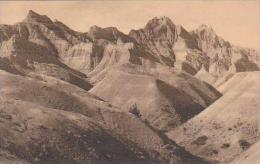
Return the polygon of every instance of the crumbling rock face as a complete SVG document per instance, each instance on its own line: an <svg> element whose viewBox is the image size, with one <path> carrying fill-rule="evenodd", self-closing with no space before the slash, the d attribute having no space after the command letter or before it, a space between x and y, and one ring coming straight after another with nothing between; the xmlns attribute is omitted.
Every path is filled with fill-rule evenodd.
<svg viewBox="0 0 260 164"><path fill-rule="evenodd" d="M129 36L133 38L151 53L155 55L160 61L161 62L167 64L165 65L173 66L175 61L175 57L172 48L173 43L175 42L177 38L176 29L175 25L169 19L169 18L164 17L160 19L156 18L155 18L149 21L146 25L144 29L138 30L134 30L130 31Z"/></svg>
<svg viewBox="0 0 260 164"><path fill-rule="evenodd" d="M259 69L257 65L258 65L258 55L256 51L251 49L243 48L231 45L231 44L220 37L218 36L212 28L205 25L201 25L199 28L191 32L192 35L197 39L199 47L202 51L210 60L206 62L208 65L208 71L211 75L212 76L223 77L233 66L234 64L236 67L236 72L255 71Z"/></svg>
<svg viewBox="0 0 260 164"><path fill-rule="evenodd" d="M120 57L129 56L124 63L140 65L149 72L158 69L158 65L182 70L193 75L195 75L203 66L212 76L221 77L229 70L232 65L236 65L236 72L258 70L258 55L256 51L233 46L215 33L213 29L204 25L191 32L186 31L181 25L175 25L168 17L154 18L148 22L144 28L139 30L132 30L127 36L114 27L103 28L96 26L92 26L88 32L82 33L74 31L58 20L53 21L46 16L30 11L27 16L23 21L12 26L4 25L0 25L1 46L0 50L1 54L1 58L9 58L10 62L14 61L9 57L18 49L11 45L19 41L16 45L21 47L26 46L30 49L34 47L41 53L34 55L38 58L36 62L42 57L46 55L50 58L54 58L72 68L90 76L91 81L95 83L101 80L104 76L104 71L118 65L118 62L114 62L104 65L104 61L108 61L107 49L111 49L112 44L115 49L123 49L125 44L132 44L132 47L124 51L116 50ZM32 66L32 59L27 62L22 62L22 68ZM15 67L20 66L15 63ZM113 58L108 60L113 61ZM43 61L48 63L50 61Z"/></svg>
<svg viewBox="0 0 260 164"><path fill-rule="evenodd" d="M182 70L193 75L195 75L203 66L211 76L222 77L234 63L234 59L239 60L241 55L248 57L243 57L243 63L241 67L250 67L248 68L241 68L236 70L237 72L246 71L258 70L257 58L258 54L255 50L234 47L228 42L218 36L212 28L205 25L202 25L197 29L188 33L181 25L175 25L168 17L164 17L160 18L154 18L148 22L144 28L139 30L132 30L128 35L133 38L145 49L152 54L162 63L171 67Z"/></svg>
<svg viewBox="0 0 260 164"><path fill-rule="evenodd" d="M72 44L81 44L80 38L77 36L77 32L75 35L69 35L73 32L67 29L63 30L65 27L60 28L61 25L57 25L50 20L47 16L43 16L33 12L34 11L30 11L24 21L15 25L6 27L7 26L1 26L1 30L0 32L1 36L0 51L1 59L0 57L1 65L4 70L12 72L19 69L20 74L30 74L31 72L44 74L46 75L55 77L74 84L87 90L92 86L86 81L86 75L68 67L68 66L62 63L62 56L60 56L60 53L67 49ZM44 65L49 67L43 67Z"/></svg>

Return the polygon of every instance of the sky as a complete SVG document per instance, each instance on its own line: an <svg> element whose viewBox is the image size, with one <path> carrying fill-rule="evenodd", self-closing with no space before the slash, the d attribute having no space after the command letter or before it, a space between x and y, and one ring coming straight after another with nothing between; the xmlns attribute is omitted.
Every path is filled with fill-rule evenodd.
<svg viewBox="0 0 260 164"><path fill-rule="evenodd" d="M259 49L260 27L260 14L259 16L260 1L249 1L235 0L231 1L225 0L203 0L186 0L182 1L178 0L163 0L159 1L153 0L141 0L137 1L133 0L117 1L112 1L26 1L0 1L0 24L14 24L23 20L30 9L40 14L49 16L52 20L56 19L64 23L74 30L84 32L88 31L93 24L102 27L116 26L122 32L127 33L132 29L138 29L144 27L147 22L154 17L168 16L175 24L180 24L189 31L194 29L203 24L209 25L215 30L217 34L233 44L253 48Z"/></svg>

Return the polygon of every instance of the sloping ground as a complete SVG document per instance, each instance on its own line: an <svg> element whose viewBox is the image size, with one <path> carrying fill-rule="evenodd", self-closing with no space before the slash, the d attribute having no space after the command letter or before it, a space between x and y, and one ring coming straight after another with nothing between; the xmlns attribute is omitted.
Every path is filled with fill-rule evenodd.
<svg viewBox="0 0 260 164"><path fill-rule="evenodd" d="M1 148L5 149L30 162L35 163L116 163L147 163L152 161L148 160L146 154L136 147L131 149L122 143L110 134L109 131L82 115L46 108L18 100L5 100L2 96L1 103L1 107L0 111L1 115L0 120L1 120L0 127L1 132L0 136Z"/></svg>
<svg viewBox="0 0 260 164"><path fill-rule="evenodd" d="M259 100L260 96L260 79L259 72L246 72L242 73L238 73L235 75L221 87L221 91L225 94L202 112L181 126L168 133L168 137L175 141L180 145L193 154L205 158L225 162L229 162L245 151L253 144L259 140L259 123L258 125L260 104Z"/></svg>
<svg viewBox="0 0 260 164"><path fill-rule="evenodd" d="M233 161L232 160L231 164L258 164L260 161L260 141L259 141L253 145L247 150L238 157Z"/></svg>
<svg viewBox="0 0 260 164"><path fill-rule="evenodd" d="M162 71L163 73L159 73L156 75L152 75L144 72L137 67L127 65L123 67L112 69L103 80L90 90L90 92L105 100L110 102L114 105L120 107L125 111L133 113L134 112L137 116L147 121L154 127L160 130L167 131L179 125L200 112L207 106L216 100L221 95L214 88L186 74L174 72L170 73L166 73L168 70ZM133 111L131 110L136 110L137 112Z"/></svg>
<svg viewBox="0 0 260 164"><path fill-rule="evenodd" d="M206 71L204 67L202 67L195 75L195 77L206 82L210 84L214 84L215 81L216 83L217 77L213 75Z"/></svg>
<svg viewBox="0 0 260 164"><path fill-rule="evenodd" d="M249 79L253 79L251 80L255 81L259 78L256 76L259 76L259 72L255 71L257 72L252 72L238 73L226 82L223 84L217 87L217 88L220 92L224 94L227 93L227 92L235 87L239 87L237 86L241 85L240 83L244 81L249 81Z"/></svg>
<svg viewBox="0 0 260 164"><path fill-rule="evenodd" d="M29 164L29 163L25 161L20 158L16 157L18 156L13 155L9 152L5 150L0 149L0 164L12 164L10 163L19 164Z"/></svg>
<svg viewBox="0 0 260 164"><path fill-rule="evenodd" d="M9 150L13 154L23 159L32 160L37 157L44 163L44 160L53 160L56 162L63 162L63 160L69 160L76 163L83 163L79 160L89 160L92 156L87 155L88 151L81 152L80 150L85 150L84 145L82 149L77 146L82 144L80 144L83 133L85 134L85 126L91 123L94 127L99 126L101 132L98 134L107 133L115 140L110 146L105 144L110 144L110 140L105 137L106 143L101 142L102 148L97 148L92 145L93 149L98 149L102 153L108 154L108 157L103 157L107 160L111 159L111 163L115 162L124 163L128 160L132 160L144 162L149 162L158 161L167 163L171 161L177 163L205 163L203 160L191 155L177 145L162 134L158 133L134 115L129 113L121 112L121 109L116 108L99 98L75 86L60 80L43 75L39 76L34 74L32 78L25 77L17 75L13 75L4 71L0 71L1 79L0 83L1 107L3 119L9 121L8 126L4 122L0 122L0 126L4 128L8 133L1 130L1 134L6 134L6 137L0 137L2 139L7 138L13 142L8 149L5 146L4 150ZM48 132L48 136L59 139L60 135L67 135L66 131L71 131L73 137L61 139L61 145L70 145L66 149L61 147L55 156L48 156L40 159L37 154L38 148L36 144L37 150L34 155L35 147L27 147L28 151L32 154L25 154L18 152L17 144L15 136L16 132L11 131L9 124L15 124L16 120L13 119L9 120L10 117L16 117L16 113L19 113L18 116L23 118L36 112L37 116L32 117L34 128L30 130L31 136L38 132L42 134ZM21 119L16 126L23 131L25 129L25 135L20 139L32 143L38 143L38 140L34 141L33 138L25 138L27 131L24 126L30 126L29 123ZM48 143L47 153L51 154L56 151L57 140L53 143ZM90 144L98 142L99 136L94 135ZM82 121L83 127L79 129L77 121L82 119L87 121ZM60 127L66 128L59 131L51 130L52 126L56 129ZM72 120L63 119L65 116L75 118ZM75 153L85 157L80 158L74 157ZM8 114L11 116L6 116L6 112L8 113L10 108L14 111ZM117 146L117 140L120 148L113 150L115 145ZM115 153L118 149L121 153L121 150L124 155ZM130 152L129 157L125 157L125 152ZM81 137L75 139L74 132L77 137L79 132ZM109 147L101 151L104 145ZM39 128L38 125L41 124L45 127ZM44 138L47 140L52 140L52 138ZM49 125L54 121L55 125ZM75 129L75 131L71 130L70 128ZM35 123L38 127L34 127ZM76 114L77 112L83 115ZM13 149L17 151L12 152ZM68 155L63 153L70 153ZM95 132L96 128L93 131Z"/></svg>

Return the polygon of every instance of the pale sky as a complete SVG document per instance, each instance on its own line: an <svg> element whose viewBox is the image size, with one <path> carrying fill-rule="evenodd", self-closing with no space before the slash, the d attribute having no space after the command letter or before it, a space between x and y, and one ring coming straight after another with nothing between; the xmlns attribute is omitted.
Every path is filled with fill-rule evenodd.
<svg viewBox="0 0 260 164"><path fill-rule="evenodd" d="M196 29L199 25L204 24L211 26L216 32L219 35L225 39L236 45L259 49L260 27L259 5L260 1L248 1L236 0L230 1L224 0L214 1L210 0L206 1L187 1L189 0L181 1L167 1L143 0L141 1L44 1L26 1L28 2L14 1L0 1L0 24L13 24L22 21L26 16L29 10L31 9L40 14L48 15L52 19L58 19L76 31L87 32L90 26L95 25L103 27L114 26L124 33L128 33L132 29L138 29L144 27L147 21L155 17L167 16L176 24L181 24L188 30Z"/></svg>

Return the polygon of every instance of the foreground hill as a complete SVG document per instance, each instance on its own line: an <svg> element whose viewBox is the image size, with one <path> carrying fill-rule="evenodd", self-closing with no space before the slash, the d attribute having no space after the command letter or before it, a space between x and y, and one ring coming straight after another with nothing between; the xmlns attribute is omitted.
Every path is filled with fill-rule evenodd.
<svg viewBox="0 0 260 164"><path fill-rule="evenodd" d="M26 160L33 163L87 163L91 162L96 163L122 163L126 162L133 163L147 163L146 156L143 151L136 149L133 151L114 137L108 131L86 117L78 114L65 112L46 108L33 104L17 100L1 100L1 123L0 127L1 133L1 147L8 150L13 153ZM141 157L136 157L138 152Z"/></svg>
<svg viewBox="0 0 260 164"><path fill-rule="evenodd" d="M102 162L102 160L114 163L126 163L130 161L132 163L151 163L155 162L166 163L171 162L190 163L194 162L201 163L205 163L204 161L188 153L166 137L151 128L134 115L127 112L122 112L108 103L82 89L61 80L43 75L37 77L39 80L18 75L13 75L4 71L0 71L1 76L0 87L1 98L0 131L0 135L1 149L9 152L18 158L31 162L47 163L45 162L61 163L65 161L72 163L83 163L90 161ZM20 151L26 149L26 152Z"/></svg>
<svg viewBox="0 0 260 164"><path fill-rule="evenodd" d="M220 89L224 95L198 115L191 119L186 123L172 131L168 133L168 136L194 155L197 155L206 159L211 159L224 162L228 162L232 160L242 153L259 140L259 127L258 125L260 104L259 102L260 94L259 96L260 79L259 72L247 72L245 73L239 73L235 75L223 85Z"/></svg>

